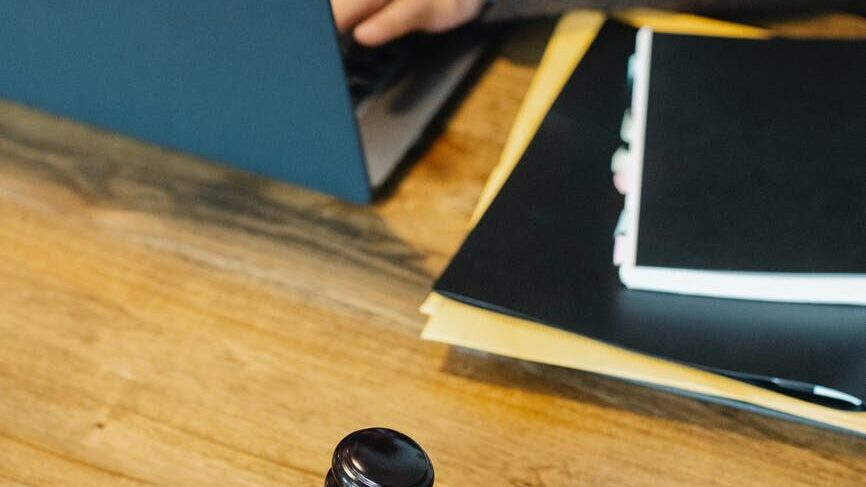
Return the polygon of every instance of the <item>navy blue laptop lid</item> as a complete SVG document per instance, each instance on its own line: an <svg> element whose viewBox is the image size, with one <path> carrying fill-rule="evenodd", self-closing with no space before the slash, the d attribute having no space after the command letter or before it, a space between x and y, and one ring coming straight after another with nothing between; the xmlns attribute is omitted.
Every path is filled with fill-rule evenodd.
<svg viewBox="0 0 866 487"><path fill-rule="evenodd" d="M123 134L226 163L270 177L290 181L357 202L369 201L370 191L351 104L347 91L328 1L248 0L68 0L34 1L0 0L0 97Z"/></svg>

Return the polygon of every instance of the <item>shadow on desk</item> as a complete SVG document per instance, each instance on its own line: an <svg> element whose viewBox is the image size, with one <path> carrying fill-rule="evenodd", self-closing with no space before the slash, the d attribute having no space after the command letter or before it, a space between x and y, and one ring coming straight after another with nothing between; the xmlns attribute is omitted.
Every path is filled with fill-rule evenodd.
<svg viewBox="0 0 866 487"><path fill-rule="evenodd" d="M423 256L391 233L383 219L374 213L329 197L182 154L60 119L6 102L0 102L0 155L3 159L3 172L31 188L33 194L42 194L40 205L69 213L68 218L80 218L108 230L124 225L123 214L131 219L125 229L139 231L150 228L133 222L149 216L170 219L188 227L191 232L206 233L219 241L258 239L285 247L305 248L312 252L333 254L357 267L377 269L416 285L427 285L430 277L422 265Z"/></svg>

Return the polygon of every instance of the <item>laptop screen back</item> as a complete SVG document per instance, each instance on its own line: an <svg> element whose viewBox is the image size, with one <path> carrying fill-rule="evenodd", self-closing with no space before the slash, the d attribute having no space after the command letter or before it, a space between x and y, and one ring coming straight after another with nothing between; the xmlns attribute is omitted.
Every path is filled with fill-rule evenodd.
<svg viewBox="0 0 866 487"><path fill-rule="evenodd" d="M0 66L0 97L123 134L231 164L256 173L293 182L358 202L369 200L369 188L328 1L279 0L64 0L36 1L0 0Z"/></svg>

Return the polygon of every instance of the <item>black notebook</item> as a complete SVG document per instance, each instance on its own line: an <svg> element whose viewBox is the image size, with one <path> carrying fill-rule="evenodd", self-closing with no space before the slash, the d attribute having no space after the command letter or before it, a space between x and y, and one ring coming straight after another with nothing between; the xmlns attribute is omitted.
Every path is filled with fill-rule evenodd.
<svg viewBox="0 0 866 487"><path fill-rule="evenodd" d="M623 255L619 276L629 288L746 299L866 305L866 150L866 42L841 41L728 39L655 33L643 28L639 34L633 65L634 86L628 127L624 130L628 157L617 159L620 174L628 181L624 221L617 254Z"/></svg>
<svg viewBox="0 0 866 487"><path fill-rule="evenodd" d="M731 376L836 408L858 411L866 392L866 308L854 306L779 303L677 295L627 289L622 286L610 257L613 237L623 200L611 183L610 156L619 146L622 115L630 104L631 92L624 74L628 59L635 49L635 28L609 22L605 25L561 93L517 167L483 217L435 285L436 292L462 302L553 326L630 350ZM841 394L839 399L830 394L814 395L815 385Z"/></svg>

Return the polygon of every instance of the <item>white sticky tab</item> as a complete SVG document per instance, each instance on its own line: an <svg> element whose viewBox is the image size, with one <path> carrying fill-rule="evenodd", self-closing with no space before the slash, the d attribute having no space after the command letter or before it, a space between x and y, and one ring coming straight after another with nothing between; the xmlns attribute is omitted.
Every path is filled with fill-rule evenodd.
<svg viewBox="0 0 866 487"><path fill-rule="evenodd" d="M620 135L622 141L626 143L630 143L632 139L632 124L631 113L630 109L627 109L624 114L621 126Z"/></svg>
<svg viewBox="0 0 866 487"><path fill-rule="evenodd" d="M631 155L629 149L621 146L615 152L612 157L611 162L611 172L616 173L628 169L630 164Z"/></svg>
<svg viewBox="0 0 866 487"><path fill-rule="evenodd" d="M627 232L628 218L627 212L624 208L620 213L614 232L615 236L619 235L623 235Z"/></svg>

